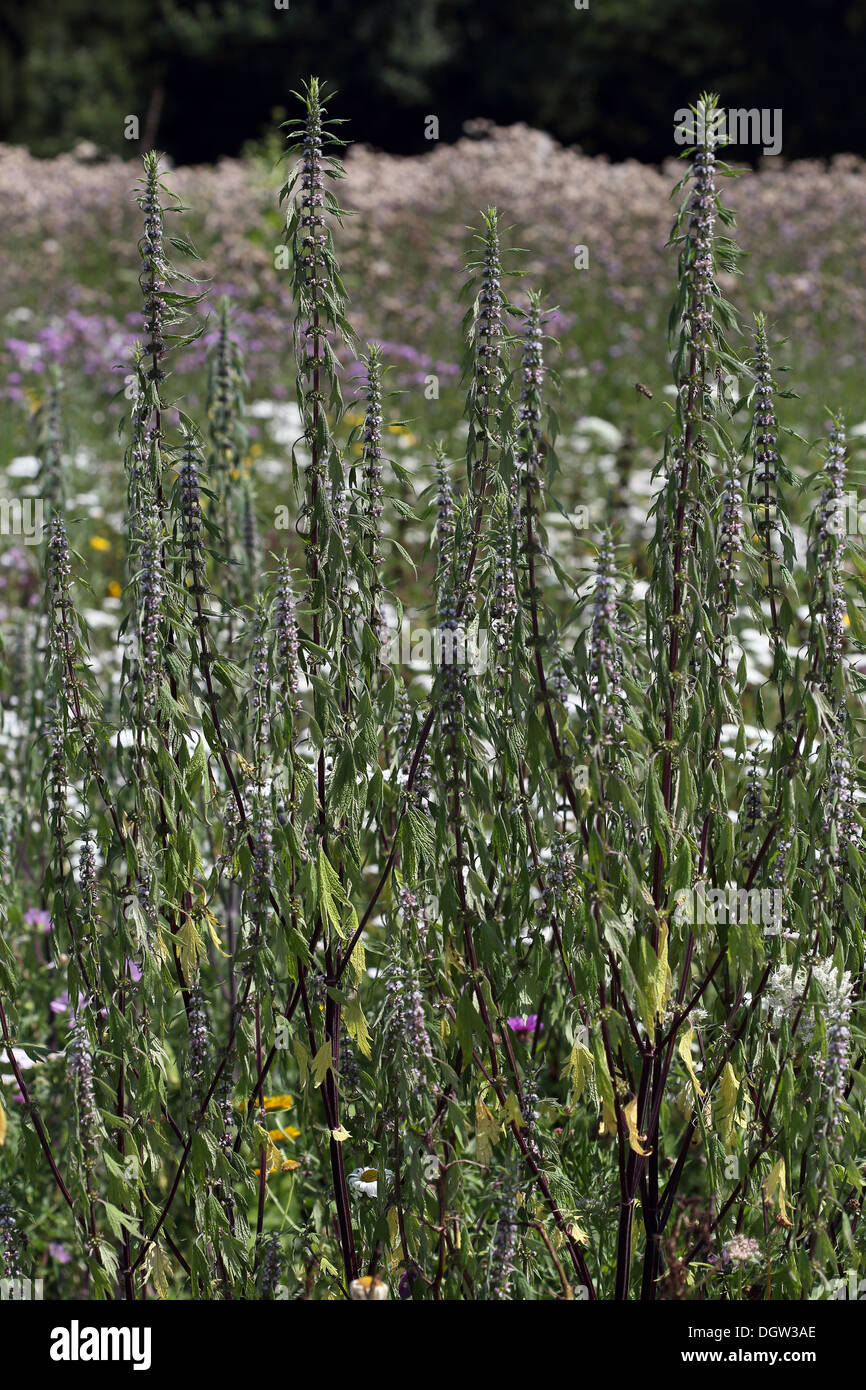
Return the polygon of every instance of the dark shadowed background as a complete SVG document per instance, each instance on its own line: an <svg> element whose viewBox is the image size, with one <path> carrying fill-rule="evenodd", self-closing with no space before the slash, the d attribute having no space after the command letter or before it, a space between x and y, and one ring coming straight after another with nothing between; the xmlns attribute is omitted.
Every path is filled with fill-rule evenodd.
<svg viewBox="0 0 866 1390"><path fill-rule="evenodd" d="M486 117L502 124L524 121L588 152L657 161L669 154L672 113L705 88L720 91L727 106L783 108L785 157L866 153L866 113L862 99L866 46L866 2L854 0L589 0L589 9L578 11L571 0L290 0L286 10L267 0L46 0L14 7L7 0L0 21L0 141L25 144L36 154L51 155L88 139L105 150L138 155L142 146L124 141L124 116L138 115L143 139L166 150L179 163L207 161L234 154L272 126L273 114L289 105L289 90L312 71L340 89L342 110L352 112L365 140L389 151L411 154L425 149L424 116L438 116L442 141L457 139L467 118Z"/></svg>

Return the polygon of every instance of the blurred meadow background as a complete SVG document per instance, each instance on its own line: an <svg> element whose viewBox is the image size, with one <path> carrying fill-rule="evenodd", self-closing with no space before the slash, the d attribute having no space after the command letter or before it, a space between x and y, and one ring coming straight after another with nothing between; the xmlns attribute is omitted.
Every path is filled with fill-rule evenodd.
<svg viewBox="0 0 866 1390"><path fill-rule="evenodd" d="M548 329L558 339L551 361L559 375L557 508L546 516L549 534L575 557L609 523L640 569L651 479L674 394L664 341L675 267L665 247L672 215L670 191L682 168L674 158L660 167L587 157L522 124L500 128L479 120L454 146L434 145L425 156L390 155L359 145L349 151L343 201L356 215L346 219L341 247L358 336L380 340L391 367L393 447L421 490L433 479L432 441L442 436L452 457L462 454L461 394L462 318L466 307L456 295L473 237L466 225L488 203L499 206L514 248L505 263L545 287L555 307ZM120 579L123 494L121 425L131 350L140 333L134 162L97 158L88 146L43 161L9 145L0 149L0 198L7 210L0 266L0 459L9 495L37 495L33 417L56 367L62 377L72 544L89 558L99 583L88 623L111 630ZM764 309L787 372L782 422L798 436L786 440L785 458L797 477L813 472L828 406L846 412L856 473L866 430L862 377L866 286L851 273L866 254L866 165L855 155L825 161L767 162L730 183L726 193L738 216L737 238L748 253L742 277L724 288L742 310L741 350L749 351L750 313ZM277 268L281 230L277 139L252 147L244 158L172 170L172 183L191 210L171 230L191 238L202 256L204 334L179 360L169 391L193 417L204 415L205 356L216 335L215 304L228 294L250 377L248 470L265 520L291 504L290 450L300 431L290 360L290 290L286 273ZM4 537L3 582L7 603L38 593L39 576L20 540ZM346 357L346 397L351 400L354 363ZM586 247L587 267L574 267L578 247Z"/></svg>
<svg viewBox="0 0 866 1390"><path fill-rule="evenodd" d="M422 490L432 478L431 443L438 437L459 457L463 305L456 294L480 209L495 203L510 230L505 264L548 292L559 382L559 475L548 531L575 556L609 522L640 570L652 473L674 392L664 343L676 265L665 244L675 209L669 194L681 171L673 138L673 114L706 86L720 88L723 102L783 110L782 155L733 149L729 161L746 172L725 190L747 258L741 280L721 286L741 310L744 334L733 342L748 354L752 312L765 311L792 393L781 423L792 431L785 458L797 477L812 472L829 407L847 415L856 476L866 420L862 375L866 285L854 274L866 251L864 128L856 103L856 62L863 26L859 6L804 7L799 45L788 47L779 25L783 7L763 7L764 44L746 43L748 6L727 6L722 30L713 6L634 3L608 5L598 14L545 0L528 16L515 5L424 3L354 7L335 0L313 8L162 4L138 24L134 3L118 15L82 2L31 7L0 31L0 202L4 208L0 268L0 462L7 495L36 496L33 418L55 367L62 378L73 544L96 564L91 626L111 628L118 595L123 393L132 347L139 335L136 189L140 156L150 146L166 151L173 185L191 210L173 231L193 240L202 257L205 333L181 358L171 388L194 418L203 411L206 354L215 337L217 300L229 295L250 378L248 469L264 519L291 502L287 463L298 429L289 353L290 288L276 256L284 225L278 205L280 138L272 133L294 84L316 66L337 85L349 148L342 204L350 210L340 245L356 331L381 342L390 371L395 450ZM3 537L0 582L6 610L36 593L38 575L19 539ZM832 65L834 80L815 105L800 64L806 42ZM131 114L138 120L138 140L125 139Z"/></svg>

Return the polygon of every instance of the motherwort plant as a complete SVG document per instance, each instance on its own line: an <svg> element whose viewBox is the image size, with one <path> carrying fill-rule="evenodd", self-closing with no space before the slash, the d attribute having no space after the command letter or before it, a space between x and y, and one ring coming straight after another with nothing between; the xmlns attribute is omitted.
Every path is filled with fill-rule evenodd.
<svg viewBox="0 0 866 1390"><path fill-rule="evenodd" d="M80 608L87 577L65 500L61 395L51 390L36 424L49 523L41 549L46 596L20 619L17 642L44 657L37 687L23 704L20 672L3 677L10 722L0 881L0 1240L4 1269L89 1297L519 1299L806 1298L863 1268L863 772L861 757L866 560L836 525L849 463L843 420L833 415L818 469L790 429L770 325L759 315L750 342L723 292L740 272L711 96L701 101L670 243L679 261L669 343L674 402L655 474L651 544L639 567L616 526L563 553L544 528L568 454L558 457L550 309L537 286L505 293L513 262L498 211L484 211L468 261L464 440L427 439L416 513L407 498L417 478L390 458L387 346L355 343L339 261L341 148L325 90L311 78L288 125L290 167L281 197L294 310L285 345L299 428L283 462L292 527L271 527L257 493L243 402L251 391L232 305L221 302L209 353L205 422L174 400L172 367L196 334L197 290L171 261L194 250L173 228L179 207L149 154L140 191L142 334L127 380L126 537L117 660L92 655ZM385 636L408 616L435 636L433 661L419 672ZM745 632L764 634L772 663L766 680L747 660ZM799 484L810 499L810 526L799 528ZM490 660L468 660L484 634Z"/></svg>

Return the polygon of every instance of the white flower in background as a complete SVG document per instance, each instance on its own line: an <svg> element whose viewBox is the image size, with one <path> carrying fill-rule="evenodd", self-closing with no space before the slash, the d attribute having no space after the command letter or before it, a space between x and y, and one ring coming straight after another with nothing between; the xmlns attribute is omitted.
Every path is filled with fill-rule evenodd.
<svg viewBox="0 0 866 1390"><path fill-rule="evenodd" d="M348 1184L351 1190L356 1196L374 1198L378 1197L378 1170L374 1168L357 1168L348 1175ZM392 1171L385 1168L385 1176L386 1184L390 1182L393 1177Z"/></svg>
<svg viewBox="0 0 866 1390"><path fill-rule="evenodd" d="M12 1047L11 1051L19 1069L23 1072L34 1067L38 1063L31 1059L24 1049ZM7 1084L13 1084L17 1081L14 1073L10 1072L0 1075L0 1080ZM0 1058L8 1062L8 1051L4 1046L0 1052Z"/></svg>
<svg viewBox="0 0 866 1390"><path fill-rule="evenodd" d="M93 630L100 629L114 629L117 625L117 619L115 614L97 609L84 609L82 614L89 628Z"/></svg>
<svg viewBox="0 0 866 1390"><path fill-rule="evenodd" d="M21 478L34 478L38 476L40 467L39 460L34 456L18 456L10 461L6 469L7 476Z"/></svg>
<svg viewBox="0 0 866 1390"><path fill-rule="evenodd" d="M800 1012L796 1041L807 1047L814 1035L816 1014L820 1013L825 1025L825 1049L815 1060L814 1065L821 1084L822 1098L816 1129L818 1136L830 1137L837 1132L843 1122L847 1082L851 1067L850 1044L850 1019L854 1005L851 972L839 973L832 958L813 962L811 979L818 987L822 998L812 1003L802 1004L808 978L808 965L802 965L793 979L793 968L787 964L778 967L769 981L766 1003L770 1009L785 1016L792 1024Z"/></svg>
<svg viewBox="0 0 866 1390"><path fill-rule="evenodd" d="M785 1016L792 1025L800 1012L800 1019L797 1029L797 1039L803 1046L808 1045L815 1032L815 1016L818 1009L829 1020L850 1012L852 988L851 974L846 971L840 977L832 957L812 963L811 982L818 984L824 1003L802 1003L809 976L809 966L801 963L795 978L792 965L786 962L778 966L769 980L765 997L766 1006L775 1013Z"/></svg>
<svg viewBox="0 0 866 1390"><path fill-rule="evenodd" d="M576 422L578 434L588 435L593 439L613 450L620 449L622 442L622 432L615 424L601 417L593 416L582 416Z"/></svg>

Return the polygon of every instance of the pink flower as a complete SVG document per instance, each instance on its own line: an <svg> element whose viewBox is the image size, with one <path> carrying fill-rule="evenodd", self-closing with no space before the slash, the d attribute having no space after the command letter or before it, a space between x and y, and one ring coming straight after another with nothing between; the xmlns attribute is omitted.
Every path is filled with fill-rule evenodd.
<svg viewBox="0 0 866 1390"><path fill-rule="evenodd" d="M65 1013L70 1011L70 1003L68 991L63 991L60 995L50 1001L50 1008L52 1012L56 1014ZM78 1008L84 1002L85 998L84 994L79 993L78 1000ZM74 1009L70 1015L74 1017Z"/></svg>
<svg viewBox="0 0 866 1390"><path fill-rule="evenodd" d="M539 1024L538 1016L534 1014L529 1015L509 1017L507 1021L509 1028L520 1037L528 1037L543 1029L543 1024Z"/></svg>
<svg viewBox="0 0 866 1390"><path fill-rule="evenodd" d="M28 925L39 926L45 933L54 929L54 924L47 910L36 908L31 908L26 911L24 915L24 920Z"/></svg>

